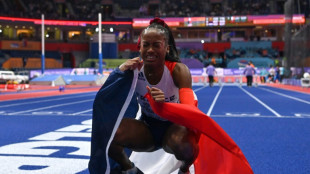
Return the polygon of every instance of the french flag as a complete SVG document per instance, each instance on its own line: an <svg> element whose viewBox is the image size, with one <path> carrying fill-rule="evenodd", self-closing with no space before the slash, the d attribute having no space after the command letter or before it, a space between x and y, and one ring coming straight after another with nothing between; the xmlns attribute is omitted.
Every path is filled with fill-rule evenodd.
<svg viewBox="0 0 310 174"><path fill-rule="evenodd" d="M197 107L184 104L174 103L156 103L148 93L145 97L149 100L153 109L156 114L173 122L187 127L194 130L201 132L199 144L200 150L198 157L195 162L191 171L196 174L254 174L247 160L238 146L229 136L213 119L202 112ZM102 87L98 92L95 99L93 107L93 111L91 147L91 155L89 163L89 172L92 174L109 174L111 167L110 160L108 156L108 149L123 116L135 117L138 109L137 102L134 94L138 71L128 71L122 72L116 68L110 75ZM132 152L130 158L135 164L139 168L146 174L165 174L176 173L181 163L172 154L165 153L162 149L151 153L142 153Z"/></svg>

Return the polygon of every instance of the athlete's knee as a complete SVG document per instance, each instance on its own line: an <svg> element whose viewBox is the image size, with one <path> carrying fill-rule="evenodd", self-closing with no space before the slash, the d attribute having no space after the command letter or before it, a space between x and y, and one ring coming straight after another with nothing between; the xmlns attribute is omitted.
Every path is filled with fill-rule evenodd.
<svg viewBox="0 0 310 174"><path fill-rule="evenodd" d="M127 119L123 119L120 124L115 133L113 141L115 143L122 144L125 140L126 142L131 133L127 130L131 130L129 129L127 129L131 127L130 121Z"/></svg>
<svg viewBox="0 0 310 174"><path fill-rule="evenodd" d="M163 146L166 151L174 154L177 159L183 161L194 161L194 160L198 155L199 148L198 147L198 142L199 138L198 133L196 136L196 133L182 126L175 126L170 129L170 130L164 140L164 146Z"/></svg>
<svg viewBox="0 0 310 174"><path fill-rule="evenodd" d="M119 127L115 133L113 140L113 142L118 144L123 142L124 140L125 142L126 136L126 131L123 129L121 128L123 127Z"/></svg>
<svg viewBox="0 0 310 174"><path fill-rule="evenodd" d="M197 158L199 152L199 148L198 145L192 142L185 142L187 143L182 143L175 146L174 149L175 157L179 160L183 161L192 162Z"/></svg>

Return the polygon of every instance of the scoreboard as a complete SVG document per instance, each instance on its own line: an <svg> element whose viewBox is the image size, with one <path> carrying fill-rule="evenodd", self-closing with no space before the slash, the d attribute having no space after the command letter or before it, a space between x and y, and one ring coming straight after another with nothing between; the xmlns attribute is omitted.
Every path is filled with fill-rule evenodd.
<svg viewBox="0 0 310 174"><path fill-rule="evenodd" d="M225 26L226 24L226 18L224 17L206 17L206 23L205 23L207 27L218 26Z"/></svg>
<svg viewBox="0 0 310 174"><path fill-rule="evenodd" d="M286 19L284 15L253 15L231 16L222 16L200 17L191 17L163 18L169 27L229 27L246 26L269 25L283 25L287 22L290 22L294 24L305 24L305 18L303 14L295 14L291 20ZM149 25L149 21L153 18L134 18L132 24L133 28L145 27Z"/></svg>

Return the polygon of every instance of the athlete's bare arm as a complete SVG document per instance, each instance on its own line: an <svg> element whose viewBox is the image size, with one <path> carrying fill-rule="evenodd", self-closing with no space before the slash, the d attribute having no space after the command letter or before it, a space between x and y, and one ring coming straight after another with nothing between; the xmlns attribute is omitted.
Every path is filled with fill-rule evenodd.
<svg viewBox="0 0 310 174"><path fill-rule="evenodd" d="M179 89L184 88L192 88L192 80L191 76L190 71L186 65L182 63L177 63L173 71L173 79L175 84Z"/></svg>

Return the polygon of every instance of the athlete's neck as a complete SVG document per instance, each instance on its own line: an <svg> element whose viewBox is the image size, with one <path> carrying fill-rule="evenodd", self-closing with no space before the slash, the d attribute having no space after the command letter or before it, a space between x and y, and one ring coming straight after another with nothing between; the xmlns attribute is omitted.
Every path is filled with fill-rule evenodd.
<svg viewBox="0 0 310 174"><path fill-rule="evenodd" d="M144 69L144 73L149 83L154 85L158 83L161 80L164 69L164 66L155 68L153 67L145 66Z"/></svg>

